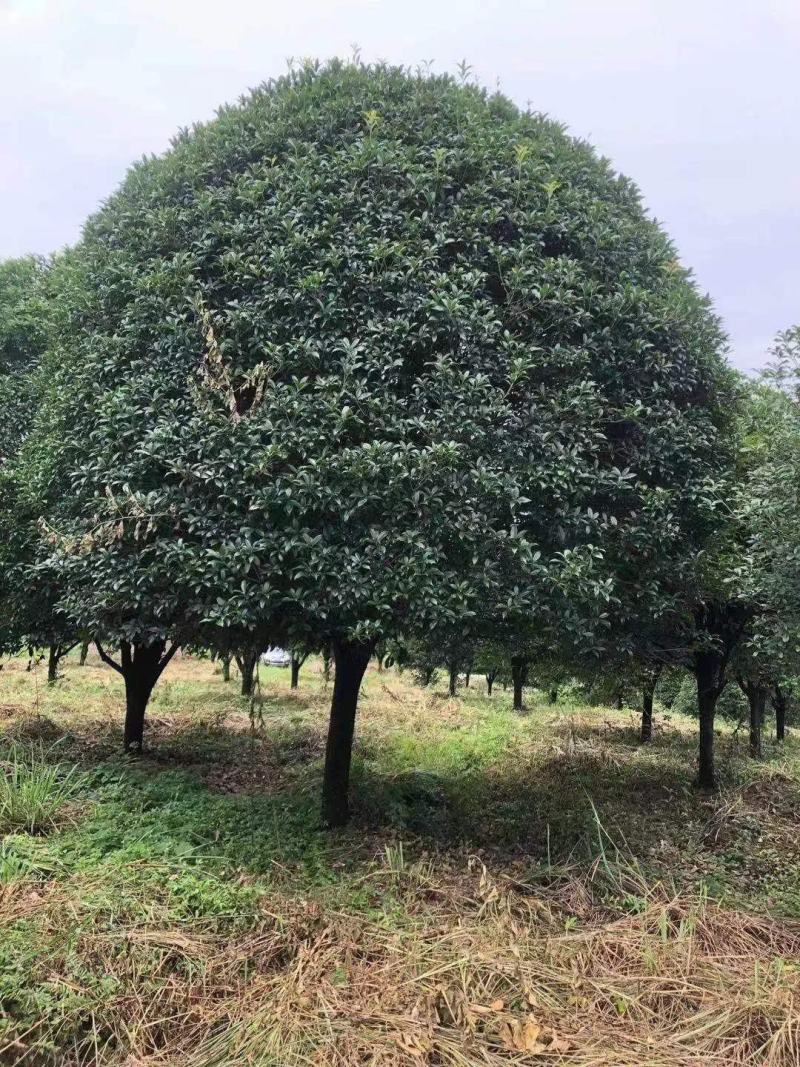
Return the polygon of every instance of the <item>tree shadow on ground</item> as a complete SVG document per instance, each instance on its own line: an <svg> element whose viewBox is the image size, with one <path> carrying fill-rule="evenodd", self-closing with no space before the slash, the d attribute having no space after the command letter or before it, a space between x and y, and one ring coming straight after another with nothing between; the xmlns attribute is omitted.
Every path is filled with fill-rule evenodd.
<svg viewBox="0 0 800 1067"><path fill-rule="evenodd" d="M87 815L87 837L125 858L130 848L157 856L179 844L254 873L282 871L288 880L327 884L344 870L359 870L398 837L415 841L419 849L444 854L482 853L497 862L544 864L586 861L596 854L599 828L628 853L659 871L682 870L704 876L716 854L733 863L751 826L777 841L796 837L800 790L794 778L771 775L766 786L743 780L729 738L720 747L721 762L728 765L729 787L719 795L705 795L693 789L694 738L676 731L663 731L650 746L638 747L627 729L559 720L544 742L514 745L495 759L471 759L468 750L456 749L449 767L431 761L414 767L392 750L392 736L357 745L352 785L353 822L347 831L331 834L322 828L318 809L324 737L318 723L271 721L266 729L253 731L221 722L176 721L153 717L145 757L132 760L121 757L119 724L105 724L88 742L83 734L64 735L55 721L40 715L21 724L19 740L46 744L54 762L74 759L110 796L124 816L124 825L107 826L114 814ZM748 837L746 853L752 864L753 843ZM775 864L765 849L763 865Z"/></svg>
<svg viewBox="0 0 800 1067"><path fill-rule="evenodd" d="M572 852L596 827L596 813L634 843L642 843L662 830L665 824L678 825L689 816L703 812L708 801L693 792L690 772L651 761L639 763L614 761L606 753L572 752L509 766L481 768L448 775L417 769L386 775L361 767L355 790L356 817L367 826L395 826L405 828L442 846L454 845L531 854L540 857L556 853L562 858Z"/></svg>

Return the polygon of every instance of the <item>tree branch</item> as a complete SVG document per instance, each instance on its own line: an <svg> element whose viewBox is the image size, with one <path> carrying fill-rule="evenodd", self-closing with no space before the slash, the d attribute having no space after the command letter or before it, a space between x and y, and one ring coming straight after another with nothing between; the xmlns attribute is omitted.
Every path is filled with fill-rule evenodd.
<svg viewBox="0 0 800 1067"><path fill-rule="evenodd" d="M124 672L121 666L114 661L103 649L100 642L95 638L95 645L101 658L101 660L111 667L120 674L124 675Z"/></svg>
<svg viewBox="0 0 800 1067"><path fill-rule="evenodd" d="M163 671L169 663L179 648L179 642L176 641L160 662L158 668L157 667L156 679L160 678Z"/></svg>

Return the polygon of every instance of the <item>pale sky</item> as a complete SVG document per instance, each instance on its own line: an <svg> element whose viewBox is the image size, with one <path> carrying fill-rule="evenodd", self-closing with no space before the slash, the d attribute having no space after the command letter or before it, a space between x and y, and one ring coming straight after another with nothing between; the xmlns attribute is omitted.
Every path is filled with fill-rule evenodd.
<svg viewBox="0 0 800 1067"><path fill-rule="evenodd" d="M129 163L144 153L163 151L176 128L210 116L218 105L285 69L287 57L349 55L355 42L365 58L412 64L432 59L434 71L451 71L465 57L480 81L567 124L571 132L588 139L641 187L648 207L676 241L683 263L693 268L702 288L710 293L731 337L731 360L744 369L758 367L775 332L800 321L800 0L344 0L0 0L0 256L51 252L78 239L84 219L121 180Z"/></svg>

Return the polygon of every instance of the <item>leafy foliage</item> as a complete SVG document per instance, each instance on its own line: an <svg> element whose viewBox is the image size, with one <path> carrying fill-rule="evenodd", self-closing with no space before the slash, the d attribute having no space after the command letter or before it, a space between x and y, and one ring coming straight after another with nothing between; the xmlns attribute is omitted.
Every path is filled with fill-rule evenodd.
<svg viewBox="0 0 800 1067"><path fill-rule="evenodd" d="M138 164L104 209L90 221L75 260L85 294L59 358L47 421L60 427L54 478L70 488L53 514L59 564L69 579L68 609L83 626L153 636L181 622L253 627L267 623L302 640L336 634L358 640L483 617L520 624L530 613L577 644L596 643L604 607L652 556L679 541L693 486L715 464L722 419L718 327L659 228L644 216L636 188L554 123L448 77L412 76L401 70L334 63L295 71L177 138L170 154Z"/></svg>

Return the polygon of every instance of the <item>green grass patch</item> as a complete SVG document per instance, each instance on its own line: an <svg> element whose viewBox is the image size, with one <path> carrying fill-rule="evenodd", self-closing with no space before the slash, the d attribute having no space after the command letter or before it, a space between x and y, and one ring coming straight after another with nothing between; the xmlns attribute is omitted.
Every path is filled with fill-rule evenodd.
<svg viewBox="0 0 800 1067"><path fill-rule="evenodd" d="M13 743L4 753L0 753L0 834L22 830L35 834L52 828L81 787L75 767L52 762L52 754L39 745L25 746Z"/></svg>
<svg viewBox="0 0 800 1067"><path fill-rule="evenodd" d="M145 758L121 756L122 693L113 676L92 661L83 669L71 658L59 684L46 690L17 662L0 674L0 827L0 1062L115 1067L132 1061L156 1065L170 1048L186 1064L300 1063L352 1041L355 1057L380 1047L387 1061L417 1067L412 1045L381 1044L414 1009L415 983L435 1000L441 985L464 1026L463 995L484 1006L507 997L505 977L517 968L511 945L528 954L531 988L548 969L530 940L545 913L548 936L577 936L605 921L632 921L651 972L657 973L667 944L681 982L678 955L705 951L694 938L711 897L778 923L800 914L800 749L793 737L755 764L730 729L717 738L724 788L713 798L693 791L694 722L657 712L654 744L640 748L633 713L533 703L523 718L511 711L509 694L485 695L473 687L451 702L442 691L421 691L396 672L369 672L361 711L353 778L354 824L336 835L322 829L317 811L329 690L314 659L304 665L300 691L289 691L288 672L265 671L259 715L204 661L177 659L149 712ZM482 1025L467 1034L485 1058L453 1060L466 1035L430 1054L460 1065L507 1062ZM604 976L616 1021L638 1011L639 994L619 976ZM339 1021L385 1010L387 1022L356 1039ZM409 997L371 993L379 974ZM585 1012L606 1010L586 992ZM627 959L623 942L608 957Z"/></svg>

